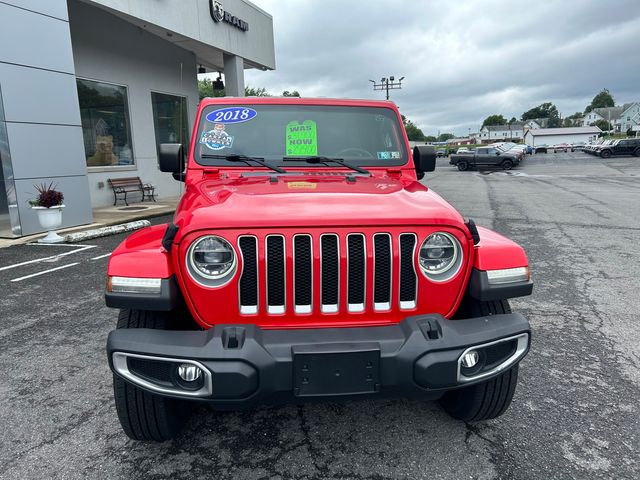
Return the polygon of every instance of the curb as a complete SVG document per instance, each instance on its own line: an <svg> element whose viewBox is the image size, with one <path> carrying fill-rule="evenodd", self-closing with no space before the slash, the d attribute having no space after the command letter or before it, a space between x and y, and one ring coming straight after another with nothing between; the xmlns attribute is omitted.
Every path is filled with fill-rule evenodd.
<svg viewBox="0 0 640 480"><path fill-rule="evenodd" d="M88 230L80 232L72 233L63 236L65 242L70 243L74 243L96 238L102 237L135 230L152 225L149 220L139 220L122 224L108 226L96 229Z"/></svg>

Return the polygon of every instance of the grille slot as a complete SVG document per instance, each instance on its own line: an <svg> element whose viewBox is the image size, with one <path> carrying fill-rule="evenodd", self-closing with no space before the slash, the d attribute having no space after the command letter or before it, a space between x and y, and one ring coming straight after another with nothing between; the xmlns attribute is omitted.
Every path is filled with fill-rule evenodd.
<svg viewBox="0 0 640 480"><path fill-rule="evenodd" d="M379 311L383 311L390 310L391 306L392 286L392 252L391 235L383 233L381 234L375 234L373 238L374 246L374 310Z"/></svg>
<svg viewBox="0 0 640 480"><path fill-rule="evenodd" d="M267 312L271 314L283 314L285 311L286 290L285 267L285 250L284 237L277 235L270 235L266 237L266 249L265 253L266 267L266 282Z"/></svg>
<svg viewBox="0 0 640 480"><path fill-rule="evenodd" d="M239 238L238 243L243 261L243 268L239 283L239 301L241 314L256 314L258 311L258 266L257 243L257 238L252 236L243 236Z"/></svg>
<svg viewBox="0 0 640 480"><path fill-rule="evenodd" d="M404 233L399 236L400 252L399 299L399 305L401 310L406 310L416 308L417 288L417 276L414 263L414 256L417 240L416 235L412 233Z"/></svg>
<svg viewBox="0 0 640 480"><path fill-rule="evenodd" d="M359 312L364 311L365 307L366 271L366 260L365 239L363 234L349 234L347 237L347 297L347 306L349 312Z"/></svg>
<svg viewBox="0 0 640 480"><path fill-rule="evenodd" d="M339 294L340 272L339 266L340 262L338 236L335 234L324 234L320 236L321 250L320 254L321 266L321 311L324 313L337 313L339 306Z"/></svg>
<svg viewBox="0 0 640 480"><path fill-rule="evenodd" d="M295 235L294 240L294 309L296 313L311 313L312 309L313 285L312 244L311 236L307 235Z"/></svg>

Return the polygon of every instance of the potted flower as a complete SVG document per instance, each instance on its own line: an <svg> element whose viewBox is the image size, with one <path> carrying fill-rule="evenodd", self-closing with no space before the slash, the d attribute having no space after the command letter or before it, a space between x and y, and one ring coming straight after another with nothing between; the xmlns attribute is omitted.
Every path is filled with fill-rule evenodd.
<svg viewBox="0 0 640 480"><path fill-rule="evenodd" d="M59 243L65 240L54 231L62 225L62 209L65 205L63 204L64 196L62 192L56 190L53 182L48 185L45 183L39 185L35 185L37 192L37 197L29 202L32 209L37 213L39 222L42 228L48 231L47 236L39 240L40 243Z"/></svg>

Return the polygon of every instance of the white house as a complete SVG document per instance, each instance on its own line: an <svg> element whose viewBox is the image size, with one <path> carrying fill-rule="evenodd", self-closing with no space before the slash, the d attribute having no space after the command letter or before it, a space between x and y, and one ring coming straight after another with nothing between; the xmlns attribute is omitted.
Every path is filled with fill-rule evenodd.
<svg viewBox="0 0 640 480"><path fill-rule="evenodd" d="M524 138L524 143L533 146L550 145L548 146L564 143L572 143L583 142L587 143L595 141L603 130L594 126L584 126L582 127L552 128L538 129L531 129L526 132Z"/></svg>
<svg viewBox="0 0 640 480"><path fill-rule="evenodd" d="M584 115L582 125L584 126L588 126L599 120L604 120L610 123L615 131L621 131L620 119L625 107L621 106L616 106L612 107L596 108Z"/></svg>
<svg viewBox="0 0 640 480"><path fill-rule="evenodd" d="M479 136L482 143L490 143L496 141L518 141L522 139L524 135L524 122L515 122L509 125L486 126L481 129Z"/></svg>
<svg viewBox="0 0 640 480"><path fill-rule="evenodd" d="M634 102L630 103L626 103L623 107L624 109L620 117L620 132L626 132L630 129L637 132L640 131L640 102Z"/></svg>

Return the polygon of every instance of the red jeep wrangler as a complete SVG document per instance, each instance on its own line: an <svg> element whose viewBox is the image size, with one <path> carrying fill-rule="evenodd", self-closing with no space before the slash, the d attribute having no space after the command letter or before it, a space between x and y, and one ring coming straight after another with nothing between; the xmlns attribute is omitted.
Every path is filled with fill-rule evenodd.
<svg viewBox="0 0 640 480"><path fill-rule="evenodd" d="M110 332L107 344L108 362L114 374L115 403L123 430L133 439L162 441L175 436L184 422L189 400L205 401L217 410L315 400L371 399L392 396L438 400L453 417L469 421L495 418L509 406L516 386L519 362L530 348L530 324L521 314L511 312L507 299L532 293L527 257L521 247L504 237L464 219L458 212L418 180L435 167L435 150L427 145L410 149L396 105L381 101L283 98L220 98L201 101L186 163L181 144L165 144L160 147L159 167L186 185L172 224L152 226L129 236L113 253L109 260L106 305L120 310L116 330Z"/></svg>

